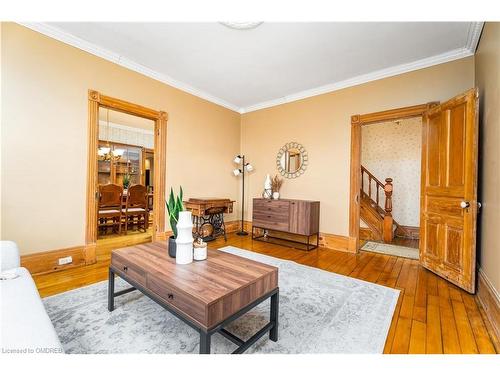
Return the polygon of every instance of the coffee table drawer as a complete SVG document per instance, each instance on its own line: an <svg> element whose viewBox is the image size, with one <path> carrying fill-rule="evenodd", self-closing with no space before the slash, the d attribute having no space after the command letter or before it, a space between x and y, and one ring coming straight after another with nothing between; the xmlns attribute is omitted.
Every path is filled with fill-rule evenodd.
<svg viewBox="0 0 500 375"><path fill-rule="evenodd" d="M162 278L149 274L147 280L147 287L164 301L173 306L185 314L206 326L206 315L205 304L192 296L187 295L182 291L166 282Z"/></svg>
<svg viewBox="0 0 500 375"><path fill-rule="evenodd" d="M143 285L146 285L146 272L140 268L133 264L117 257L113 255L111 263L113 267L122 272L128 277L133 280Z"/></svg>

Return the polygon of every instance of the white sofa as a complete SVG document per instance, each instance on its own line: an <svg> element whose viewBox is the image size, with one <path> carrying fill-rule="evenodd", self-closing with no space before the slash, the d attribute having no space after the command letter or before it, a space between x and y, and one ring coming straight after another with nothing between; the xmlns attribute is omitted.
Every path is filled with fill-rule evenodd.
<svg viewBox="0 0 500 375"><path fill-rule="evenodd" d="M11 241L0 241L0 272L14 272L20 276L14 279L0 280L0 345L4 354L9 353L62 353L63 349L52 323L46 312L35 284L28 270L20 266L20 258L17 244Z"/></svg>

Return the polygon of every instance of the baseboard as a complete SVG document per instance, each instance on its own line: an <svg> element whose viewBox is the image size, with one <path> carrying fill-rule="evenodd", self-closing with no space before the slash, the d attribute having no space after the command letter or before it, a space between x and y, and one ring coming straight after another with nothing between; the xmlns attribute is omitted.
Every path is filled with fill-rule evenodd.
<svg viewBox="0 0 500 375"><path fill-rule="evenodd" d="M29 270L31 274L43 274L57 271L69 268L77 267L92 263L92 257L86 257L86 246L77 246L75 247L67 248L24 255L21 256L21 265ZM59 258L62 258L72 256L72 263L61 265L58 264ZM94 248L94 263L95 261L95 246ZM92 247L88 250L92 251Z"/></svg>
<svg viewBox="0 0 500 375"><path fill-rule="evenodd" d="M355 238L340 235L325 233L320 233L319 242L320 246L328 249L347 252L356 253L357 251Z"/></svg>
<svg viewBox="0 0 500 375"><path fill-rule="evenodd" d="M226 233L233 233L239 231L241 228L241 220L234 220L226 222L225 221ZM248 232L251 232L252 228L252 223L249 221L244 221L244 230Z"/></svg>
<svg viewBox="0 0 500 375"><path fill-rule="evenodd" d="M493 286L483 270L479 267L478 276L478 281L477 292L476 296L477 300L482 307L486 315L492 326L497 338L500 338L500 297L498 292Z"/></svg>
<svg viewBox="0 0 500 375"><path fill-rule="evenodd" d="M399 226L398 226L395 232L395 234L399 237L411 239L419 239L420 237L420 227L409 226L405 226L401 225Z"/></svg>

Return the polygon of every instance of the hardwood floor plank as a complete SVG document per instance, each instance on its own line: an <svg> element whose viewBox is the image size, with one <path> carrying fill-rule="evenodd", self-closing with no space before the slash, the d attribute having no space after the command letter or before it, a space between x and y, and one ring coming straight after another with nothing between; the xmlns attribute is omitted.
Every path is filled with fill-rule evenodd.
<svg viewBox="0 0 500 375"><path fill-rule="evenodd" d="M411 354L426 354L426 324L422 322L417 320L413 320L411 330L410 341L408 353Z"/></svg>
<svg viewBox="0 0 500 375"><path fill-rule="evenodd" d="M409 349L411 328L412 326L412 320L404 317L399 317L397 324L394 340L393 345L392 343L391 353L396 354L407 354Z"/></svg>
<svg viewBox="0 0 500 375"><path fill-rule="evenodd" d="M417 285L415 295L414 308L413 315L413 319L426 324L427 302L427 271L422 267L418 267Z"/></svg>
<svg viewBox="0 0 500 375"><path fill-rule="evenodd" d="M495 348L492 342L492 339L488 333L487 329L475 300L473 296L464 291L465 292L460 293L466 310L467 314L475 339L479 353L484 354L495 354L496 352Z"/></svg>
<svg viewBox="0 0 500 375"><path fill-rule="evenodd" d="M468 318L463 302L453 300L452 303L455 319L457 325L457 329L462 353L467 354L477 354L478 350L472 330Z"/></svg>
<svg viewBox="0 0 500 375"><path fill-rule="evenodd" d="M441 326L443 346L443 352L446 354L461 354L461 349L458 336L457 328L455 322L454 315L452 307L450 300L443 297L439 297L440 314Z"/></svg>
<svg viewBox="0 0 500 375"><path fill-rule="evenodd" d="M427 315L426 332L426 354L442 354L443 350L441 332L441 326L439 306L439 297L432 295L428 295Z"/></svg>

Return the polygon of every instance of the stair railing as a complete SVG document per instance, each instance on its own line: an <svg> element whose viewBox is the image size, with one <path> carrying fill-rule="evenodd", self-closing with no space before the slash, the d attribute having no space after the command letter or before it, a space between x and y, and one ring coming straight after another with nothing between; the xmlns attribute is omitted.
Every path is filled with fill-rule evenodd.
<svg viewBox="0 0 500 375"><path fill-rule="evenodd" d="M368 170L363 166L361 166L361 194L369 198L371 202L379 212L383 218L383 240L388 243L392 242L394 234L393 229L394 220L392 216L392 209L393 178L385 178L385 184L379 180ZM380 202L380 191L384 191L385 199L384 207L382 209ZM365 191L365 175L366 173L368 185L367 188L368 192ZM372 189L372 185L375 185L375 189L373 193Z"/></svg>

